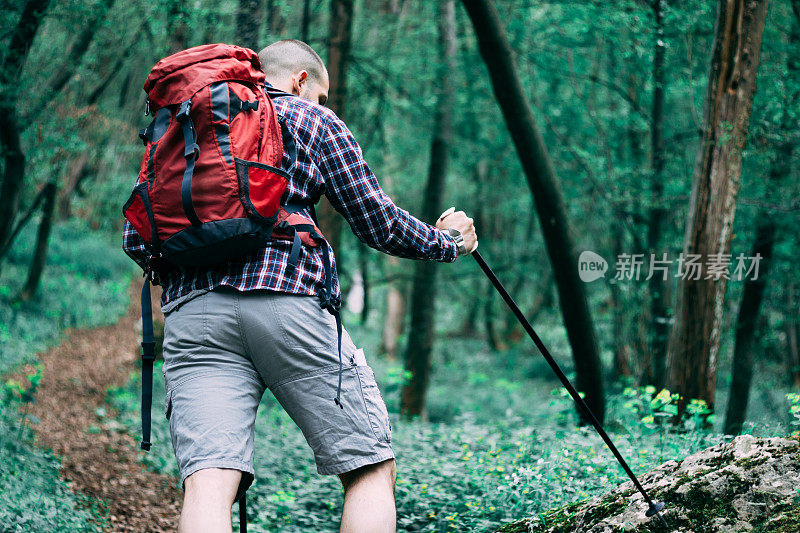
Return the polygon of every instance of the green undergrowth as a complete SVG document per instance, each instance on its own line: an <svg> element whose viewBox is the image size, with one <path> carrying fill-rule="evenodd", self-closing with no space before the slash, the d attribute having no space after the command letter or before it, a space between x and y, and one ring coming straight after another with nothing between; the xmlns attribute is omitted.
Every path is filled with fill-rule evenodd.
<svg viewBox="0 0 800 533"><path fill-rule="evenodd" d="M24 380L14 380L4 377L0 386L0 530L9 532L96 531L102 523L102 505L72 491L59 474L60 462L48 451L34 446L32 429L39 421L28 413L30 404L35 401L36 388L40 379L45 379L34 355L58 342L64 329L71 327L89 327L112 323L124 313L129 302L128 289L134 269L113 236L89 230L83 222L72 221L54 226L51 236L47 263L40 288L34 300L23 303L16 299L26 279L28 265L35 243L35 224L31 224L22 232L0 269L0 376L17 370L27 362L35 365Z"/></svg>
<svg viewBox="0 0 800 533"><path fill-rule="evenodd" d="M608 491L628 478L592 428L579 427L571 400L536 359L522 354L487 353L479 341L444 340L440 341L429 395L430 421L402 421L398 415L398 396L404 377L400 364L369 356L391 415L392 440L398 463L397 499L399 531L485 531L527 516L535 516ZM335 476L317 476L313 456L300 432L268 391L260 407L256 428L256 480L248 496L249 519L254 531L337 531L343 493ZM694 413L678 431L663 423L670 410L673 396L653 390L629 388L609 394L606 426L619 449L638 475L669 459L678 459L725 440L723 436L702 430L698 425L703 406L694 405ZM160 370L155 370L153 449L141 458L150 468L178 476L166 421L163 412L163 383ZM109 391L109 401L119 412L119 420L137 435L139 431L139 375L135 372L125 387ZM348 329L367 354L376 352L377 336L350 323Z"/></svg>
<svg viewBox="0 0 800 533"><path fill-rule="evenodd" d="M118 236L91 231L84 222L75 220L54 226L50 239L46 265L39 290L34 300L27 302L16 301L25 283L29 264L35 246L36 224L29 224L16 240L15 245L0 266L0 375L23 363L35 361L35 354L55 344L63 330L70 327L89 327L112 323L125 312L129 301L127 292L135 265L122 251Z"/></svg>
<svg viewBox="0 0 800 533"><path fill-rule="evenodd" d="M33 432L29 424L37 424L37 418L26 414L28 404L34 400L30 384L24 387L14 383L7 383L3 386L0 407L0 518L1 530L5 532L87 532L100 531L103 520L99 517L103 514L102 504L70 490L68 484L59 477L60 463L52 454L33 445ZM37 373L30 376L35 383Z"/></svg>

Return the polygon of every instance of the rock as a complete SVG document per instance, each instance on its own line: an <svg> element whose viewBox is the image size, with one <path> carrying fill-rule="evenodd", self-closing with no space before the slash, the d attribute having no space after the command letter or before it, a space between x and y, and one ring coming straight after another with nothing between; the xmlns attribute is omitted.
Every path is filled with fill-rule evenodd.
<svg viewBox="0 0 800 533"><path fill-rule="evenodd" d="M668 461L639 479L650 497L667 505L661 513L670 528L665 529L656 517L646 518L647 503L629 480L602 497L575 503L533 517L504 525L497 533L568 533L656 532L708 533L719 532L783 533L800 533L800 440L779 438L758 439L744 434L730 442L706 449L680 461Z"/></svg>

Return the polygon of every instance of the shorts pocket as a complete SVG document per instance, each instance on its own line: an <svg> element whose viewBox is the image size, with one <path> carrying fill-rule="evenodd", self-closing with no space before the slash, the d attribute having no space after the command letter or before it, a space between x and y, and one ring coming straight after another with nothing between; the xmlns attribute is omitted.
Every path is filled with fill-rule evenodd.
<svg viewBox="0 0 800 533"><path fill-rule="evenodd" d="M372 430L377 440L388 443L391 441L391 430L387 408L375 380L373 370L368 366L356 366L357 371L368 417Z"/></svg>
<svg viewBox="0 0 800 533"><path fill-rule="evenodd" d="M337 341L337 333L335 319L331 314L321 308L316 297L303 295L281 294L269 294L269 301L272 311L271 318L275 321L282 332L284 343L293 350L300 350L318 355L321 350L330 354L330 364L338 364Z"/></svg>

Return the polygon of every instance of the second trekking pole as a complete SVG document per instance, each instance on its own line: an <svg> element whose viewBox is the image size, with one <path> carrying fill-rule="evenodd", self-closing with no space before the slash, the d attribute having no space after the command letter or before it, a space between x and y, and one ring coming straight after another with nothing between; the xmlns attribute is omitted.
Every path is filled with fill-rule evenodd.
<svg viewBox="0 0 800 533"><path fill-rule="evenodd" d="M657 515L664 527L668 527L660 512L664 507L664 502L654 502L647 493L641 484L586 403L565 375L531 325L479 252L473 251L472 255L523 327L578 406L579 406L597 431L631 480L636 488L642 495L650 507L645 513L648 518Z"/></svg>

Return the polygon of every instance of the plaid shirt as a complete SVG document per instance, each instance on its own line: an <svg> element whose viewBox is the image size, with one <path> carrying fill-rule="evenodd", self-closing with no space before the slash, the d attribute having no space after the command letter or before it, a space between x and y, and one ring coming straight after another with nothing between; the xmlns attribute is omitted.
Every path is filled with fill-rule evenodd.
<svg viewBox="0 0 800 533"><path fill-rule="evenodd" d="M457 256L457 245L450 235L422 222L394 204L380 187L376 178L363 159L361 149L344 123L331 110L301 98L283 93L273 95L277 112L284 117L297 146L297 168L288 185L288 202L317 201L323 193L335 209L345 217L357 237L366 244L388 254L408 258L453 262ZM286 274L291 242L271 239L263 249L213 268L203 269L182 269L163 279L162 307L167 311L199 291L211 290L224 284L242 291L262 289L315 296L324 285L324 273L321 247L302 247L296 269L292 275ZM144 243L126 219L123 231L123 250L141 266L145 264L146 254ZM340 297L339 283L336 278L333 252L329 251L334 275L332 295ZM288 168L288 161L284 158L284 168ZM308 209L301 214L309 216Z"/></svg>

